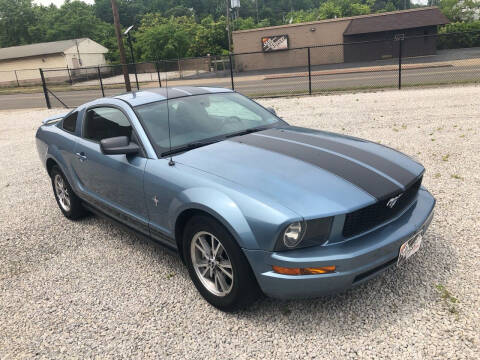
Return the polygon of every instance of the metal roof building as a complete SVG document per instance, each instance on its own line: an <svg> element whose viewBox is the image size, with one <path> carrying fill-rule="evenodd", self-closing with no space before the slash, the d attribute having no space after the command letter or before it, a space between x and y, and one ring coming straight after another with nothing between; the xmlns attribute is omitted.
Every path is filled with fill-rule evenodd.
<svg viewBox="0 0 480 360"><path fill-rule="evenodd" d="M80 67L102 65L106 63L105 56L109 49L88 38L80 38L52 42L40 43L4 48L0 48L0 81L2 84L15 83L29 83L40 78L38 69L67 68L74 69ZM69 76L59 72L57 76Z"/></svg>

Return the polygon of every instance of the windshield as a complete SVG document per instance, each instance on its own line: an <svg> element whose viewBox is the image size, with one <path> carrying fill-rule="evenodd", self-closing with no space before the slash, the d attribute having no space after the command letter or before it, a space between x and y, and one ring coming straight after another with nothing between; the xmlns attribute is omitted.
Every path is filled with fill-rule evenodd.
<svg viewBox="0 0 480 360"><path fill-rule="evenodd" d="M226 137L250 130L268 128L279 124L284 125L286 124L276 116L253 101L236 93L219 93L215 94L206 94L172 99L168 101L169 108L167 113L167 102L163 101L142 105L135 108L138 115L154 146L160 155L170 150L168 120L168 112L170 119L170 130L172 150L184 148L191 144L202 142L206 143L210 140L221 140Z"/></svg>

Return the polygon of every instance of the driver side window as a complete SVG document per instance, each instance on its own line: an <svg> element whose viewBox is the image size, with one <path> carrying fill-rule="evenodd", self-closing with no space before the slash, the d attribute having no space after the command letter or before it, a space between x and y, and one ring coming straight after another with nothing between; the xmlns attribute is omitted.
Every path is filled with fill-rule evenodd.
<svg viewBox="0 0 480 360"><path fill-rule="evenodd" d="M100 142L102 139L121 136L126 136L131 140L132 128L128 119L121 111L115 108L105 107L99 107L88 110L85 118L84 131L84 138L98 142Z"/></svg>

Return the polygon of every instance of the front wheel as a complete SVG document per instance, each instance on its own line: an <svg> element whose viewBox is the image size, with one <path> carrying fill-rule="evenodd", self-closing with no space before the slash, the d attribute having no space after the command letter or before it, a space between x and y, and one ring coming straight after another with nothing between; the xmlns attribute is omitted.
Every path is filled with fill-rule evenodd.
<svg viewBox="0 0 480 360"><path fill-rule="evenodd" d="M64 216L72 220L79 219L85 216L87 212L83 207L80 200L73 191L71 187L66 178L58 166L53 166L51 173L51 177L52 185L56 201L58 205Z"/></svg>
<svg viewBox="0 0 480 360"><path fill-rule="evenodd" d="M224 311L230 311L250 305L258 296L259 292L256 280L246 258L242 251L228 231L218 222L207 216L195 216L188 222L184 232L183 246L184 256L191 279L202 296L212 305Z"/></svg>

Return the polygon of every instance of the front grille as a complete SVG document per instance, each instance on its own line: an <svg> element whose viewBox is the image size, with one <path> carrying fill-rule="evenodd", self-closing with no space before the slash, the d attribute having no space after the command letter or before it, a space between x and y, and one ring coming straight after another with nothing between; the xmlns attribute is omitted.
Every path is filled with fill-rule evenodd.
<svg viewBox="0 0 480 360"><path fill-rule="evenodd" d="M343 229L343 237L348 238L354 236L373 228L385 222L401 213L403 210L411 204L417 193L422 181L422 176L420 178L407 188L407 189L397 201L394 207L390 209L387 205L388 201L393 197L399 195L400 193L393 194L385 199L374 204L347 214L346 217Z"/></svg>

